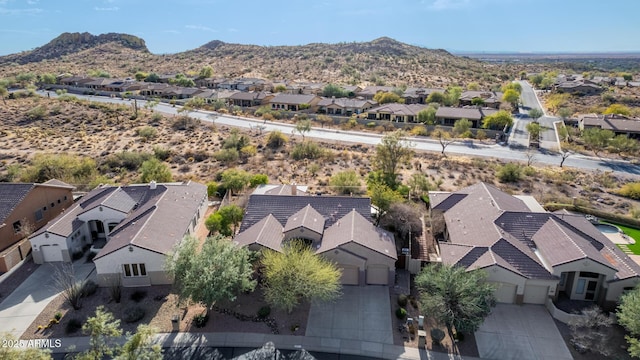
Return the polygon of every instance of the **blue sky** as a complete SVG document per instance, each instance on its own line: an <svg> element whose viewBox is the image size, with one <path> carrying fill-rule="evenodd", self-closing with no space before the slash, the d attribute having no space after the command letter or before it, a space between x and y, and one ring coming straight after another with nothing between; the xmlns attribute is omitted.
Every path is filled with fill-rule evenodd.
<svg viewBox="0 0 640 360"><path fill-rule="evenodd" d="M366 41L385 36L411 44L454 51L575 52L640 51L640 24L637 20L640 10L640 1L635 0L329 0L51 0L0 0L0 55L27 50L43 45L63 32L89 32L95 34L118 31L143 37L152 53L173 53L192 49L213 40L235 43L266 45L297 45L318 42L339 42Z"/></svg>

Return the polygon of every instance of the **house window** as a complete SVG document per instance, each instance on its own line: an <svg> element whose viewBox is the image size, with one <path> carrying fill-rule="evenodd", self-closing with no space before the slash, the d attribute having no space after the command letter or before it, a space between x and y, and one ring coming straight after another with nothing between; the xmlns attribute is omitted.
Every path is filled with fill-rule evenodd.
<svg viewBox="0 0 640 360"><path fill-rule="evenodd" d="M147 275L146 271L146 267L145 264L141 263L142 264L123 264L124 274L125 277L138 277L145 276Z"/></svg>
<svg viewBox="0 0 640 360"><path fill-rule="evenodd" d="M578 294L583 294L585 289L586 281L585 279L579 279L577 285L575 293Z"/></svg>
<svg viewBox="0 0 640 360"><path fill-rule="evenodd" d="M56 205L55 204L53 201L50 205L51 209L52 208Z"/></svg>
<svg viewBox="0 0 640 360"><path fill-rule="evenodd" d="M559 284L560 287L564 287L565 285L566 280L567 276L567 273L561 273L561 276Z"/></svg>
<svg viewBox="0 0 640 360"><path fill-rule="evenodd" d="M64 196L64 200L66 201L67 200L67 196Z"/></svg>
<svg viewBox="0 0 640 360"><path fill-rule="evenodd" d="M45 205L43 208L43 211L46 211L47 209L47 208Z"/></svg>
<svg viewBox="0 0 640 360"><path fill-rule="evenodd" d="M39 221L43 219L43 211L40 209L38 209L35 213L35 217L36 221Z"/></svg>
<svg viewBox="0 0 640 360"><path fill-rule="evenodd" d="M598 273L590 272L580 272L580 277L589 278L599 278L599 274Z"/></svg>
<svg viewBox="0 0 640 360"><path fill-rule="evenodd" d="M22 229L22 226L21 221L17 221L13 223L13 229L15 233L19 233Z"/></svg>

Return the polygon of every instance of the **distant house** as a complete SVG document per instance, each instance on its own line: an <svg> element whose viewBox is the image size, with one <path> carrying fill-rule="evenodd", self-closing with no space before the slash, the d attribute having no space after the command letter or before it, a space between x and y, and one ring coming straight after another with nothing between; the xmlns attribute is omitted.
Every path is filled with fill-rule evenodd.
<svg viewBox="0 0 640 360"><path fill-rule="evenodd" d="M485 91L465 91L460 95L459 102L460 106L467 106L476 105L474 99L482 100L481 106L497 109L499 108L503 97L503 93L499 92Z"/></svg>
<svg viewBox="0 0 640 360"><path fill-rule="evenodd" d="M193 81L195 82L196 86L201 87L205 87L209 89L216 89L220 86L218 85L226 80L225 79L219 78L200 78Z"/></svg>
<svg viewBox="0 0 640 360"><path fill-rule="evenodd" d="M360 86L354 85L341 85L340 88L344 91L350 96L355 96L355 95L363 90Z"/></svg>
<svg viewBox="0 0 640 360"><path fill-rule="evenodd" d="M573 81L567 81L559 83L554 86L554 90L561 93L567 93L575 95L590 95L597 94L601 93L604 89L600 86L590 81L586 80L575 80Z"/></svg>
<svg viewBox="0 0 640 360"><path fill-rule="evenodd" d="M362 97L367 100L373 100L373 99L377 93L382 92L390 92L396 88L389 86L368 86L362 90L358 92L356 92L356 96Z"/></svg>
<svg viewBox="0 0 640 360"><path fill-rule="evenodd" d="M252 107L264 105L268 103L274 96L273 94L265 92L259 91L261 92L239 92L235 93L228 97L229 102L234 106L247 107Z"/></svg>
<svg viewBox="0 0 640 360"><path fill-rule="evenodd" d="M287 94L279 93L269 100L272 109L279 109L291 111L298 111L307 106L310 110L314 112L317 110L317 106L321 99L321 98L315 95L291 94Z"/></svg>
<svg viewBox="0 0 640 360"><path fill-rule="evenodd" d="M455 192L429 192L432 231L438 242L442 263L464 267L468 271L486 271L489 281L496 285L496 297L498 302L521 304L542 304L563 297L573 300L590 301L603 305L606 309L614 309L621 294L640 283L640 265L634 262L583 216L562 211L554 213L546 212L531 196L512 196L488 184L479 183Z"/></svg>
<svg viewBox="0 0 640 360"><path fill-rule="evenodd" d="M442 106L437 109L435 117L436 117L436 122L442 125L453 126L457 120L464 118L471 121L474 128L478 128L482 126L482 119L487 116L496 113L498 110L491 108L480 108L475 106L469 107L463 107L459 108L455 107L446 107Z"/></svg>
<svg viewBox="0 0 640 360"><path fill-rule="evenodd" d="M166 257L185 235L194 234L197 226L201 223L207 208L207 190L205 185L192 182L158 184L152 182L148 184L121 186L101 186L93 190L30 237L35 263L70 261L74 253L82 253L84 246L91 246L91 250L97 253L93 260L96 265L97 281L102 286L107 286L117 280L124 286L143 286L172 283L172 279L167 274L164 267Z"/></svg>
<svg viewBox="0 0 640 360"><path fill-rule="evenodd" d="M318 112L333 115L351 116L353 114L360 114L366 112L378 103L374 101L355 98L324 98L318 102Z"/></svg>
<svg viewBox="0 0 640 360"><path fill-rule="evenodd" d="M220 100L225 103L229 103L229 97L239 92L235 90L225 90L221 89L217 90L205 89L201 89L203 90L192 97L196 98L200 98L204 99L208 103L212 103L215 101Z"/></svg>
<svg viewBox="0 0 640 360"><path fill-rule="evenodd" d="M50 180L44 183L0 183L0 272L6 272L28 255L31 246L28 241L23 243L21 241L32 232L43 226L73 204L72 186L57 180Z"/></svg>
<svg viewBox="0 0 640 360"><path fill-rule="evenodd" d="M613 114L602 115L592 114L586 114L588 115L583 115L578 118L578 126L580 130L583 130L591 128L599 128L613 131L617 135L625 135L632 138L640 139L640 118L636 118Z"/></svg>
<svg viewBox="0 0 640 360"><path fill-rule="evenodd" d="M435 88L408 87L403 93L402 97L405 101L405 104L425 104L427 98L431 93L435 92L439 92L444 93L445 89Z"/></svg>
<svg viewBox="0 0 640 360"><path fill-rule="evenodd" d="M386 120L396 122L417 122L417 116L419 112L427 108L427 105L417 104L411 104L387 103L371 109L367 110L367 118L373 120Z"/></svg>
<svg viewBox="0 0 640 360"><path fill-rule="evenodd" d="M234 239L236 243L255 251L266 249L282 252L282 245L293 239L303 240L318 254L336 263L342 272L341 282L345 285L393 285L395 276L395 263L397 259L397 251L393 234L379 228L372 223L370 199L354 197L271 195L259 195L255 194L250 196L239 233Z"/></svg>
<svg viewBox="0 0 640 360"><path fill-rule="evenodd" d="M199 93L203 91L202 89L190 87L171 86L163 90L162 97L164 98L171 99L175 98L176 99L186 99L190 98Z"/></svg>
<svg viewBox="0 0 640 360"><path fill-rule="evenodd" d="M144 96L158 97L162 97L165 93L165 92L170 90L171 86L167 84L163 83L145 83L144 87L139 90L140 94Z"/></svg>
<svg viewBox="0 0 640 360"><path fill-rule="evenodd" d="M281 185L269 184L262 184L255 188L252 194L261 195L280 195L303 196L308 196L310 195L307 190L307 186L295 185L296 184L291 185L285 184Z"/></svg>
<svg viewBox="0 0 640 360"><path fill-rule="evenodd" d="M298 93L302 94L321 95L326 84L325 83L303 82L294 83L298 90Z"/></svg>
<svg viewBox="0 0 640 360"><path fill-rule="evenodd" d="M85 84L93 81L97 79L88 77L80 76L72 76L70 77L64 77L59 80L60 85L68 86L73 87L85 87Z"/></svg>

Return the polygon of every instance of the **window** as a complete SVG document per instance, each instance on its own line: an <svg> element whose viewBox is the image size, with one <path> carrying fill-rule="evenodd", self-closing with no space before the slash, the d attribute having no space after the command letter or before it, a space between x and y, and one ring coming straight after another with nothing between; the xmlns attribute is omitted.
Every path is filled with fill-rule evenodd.
<svg viewBox="0 0 640 360"><path fill-rule="evenodd" d="M50 205L51 209L52 208L56 205L55 204L53 201Z"/></svg>
<svg viewBox="0 0 640 360"><path fill-rule="evenodd" d="M61 202L60 198L59 200L58 198L57 203L60 204Z"/></svg>
<svg viewBox="0 0 640 360"><path fill-rule="evenodd" d="M67 196L64 196L64 200L66 201L67 200Z"/></svg>
<svg viewBox="0 0 640 360"><path fill-rule="evenodd" d="M586 281L585 279L579 279L577 285L575 293L578 294L583 294L585 289Z"/></svg>
<svg viewBox="0 0 640 360"><path fill-rule="evenodd" d="M142 264L123 264L124 274L125 277L138 277L145 276L147 275L146 271L146 267L145 264L141 263Z"/></svg>
<svg viewBox="0 0 640 360"><path fill-rule="evenodd" d="M35 213L35 217L36 221L39 221L43 219L43 211L40 209L38 209Z"/></svg>
<svg viewBox="0 0 640 360"><path fill-rule="evenodd" d="M590 272L580 272L580 277L591 278L599 278L599 274L598 273Z"/></svg>
<svg viewBox="0 0 640 360"><path fill-rule="evenodd" d="M13 223L13 227L14 233L18 233L22 230L22 226L21 221L17 221Z"/></svg>
<svg viewBox="0 0 640 360"><path fill-rule="evenodd" d="M560 287L564 287L566 281L567 275L567 273L563 273L565 272L561 273L561 276L559 284Z"/></svg>

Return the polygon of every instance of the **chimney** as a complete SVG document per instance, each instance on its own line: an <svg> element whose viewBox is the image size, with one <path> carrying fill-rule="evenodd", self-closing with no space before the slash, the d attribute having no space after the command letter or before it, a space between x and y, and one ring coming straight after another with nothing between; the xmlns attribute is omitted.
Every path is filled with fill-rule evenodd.
<svg viewBox="0 0 640 360"><path fill-rule="evenodd" d="M297 188L296 183L292 183L291 186L291 195L293 196L297 196Z"/></svg>
<svg viewBox="0 0 640 360"><path fill-rule="evenodd" d="M157 184L155 180L152 180L151 182L150 180L149 187L151 190L155 190L157 186Z"/></svg>

